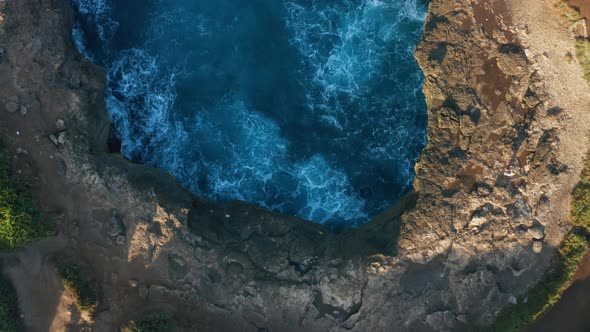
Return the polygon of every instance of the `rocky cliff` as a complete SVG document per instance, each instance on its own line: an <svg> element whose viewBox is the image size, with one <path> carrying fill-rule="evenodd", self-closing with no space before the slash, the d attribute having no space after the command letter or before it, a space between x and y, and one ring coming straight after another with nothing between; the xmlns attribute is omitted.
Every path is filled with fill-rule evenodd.
<svg viewBox="0 0 590 332"><path fill-rule="evenodd" d="M101 302L93 319L59 318L74 329L89 326L96 331L114 331L144 311L165 310L174 312L180 326L219 331L339 331L466 330L490 324L499 310L511 303L542 275L554 249L568 230L569 194L579 176L589 125L580 106L590 104L579 68L563 61L574 42L549 1L522 0L518 4L499 0L432 0L428 19L416 55L426 76L425 90L429 111L429 142L416 166L415 191L366 226L335 235L314 224L239 202L222 205L193 196L166 173L131 163L107 151L108 122L103 95L104 73L78 54L71 39L73 11L64 0L19 0L1 3L0 36L0 126L13 153L13 167L33 179L43 209L57 223L61 235L16 254L8 270L19 292L27 326L32 330L56 329L60 298L51 288L56 286L52 258L64 256L84 264L99 284ZM42 279L44 288L27 287Z"/></svg>

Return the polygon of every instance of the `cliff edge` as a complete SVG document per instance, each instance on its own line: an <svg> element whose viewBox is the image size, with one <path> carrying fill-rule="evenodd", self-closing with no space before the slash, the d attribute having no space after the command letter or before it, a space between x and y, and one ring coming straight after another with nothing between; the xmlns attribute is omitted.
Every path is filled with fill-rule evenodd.
<svg viewBox="0 0 590 332"><path fill-rule="evenodd" d="M193 196L165 172L130 163L106 150L109 126L104 99L105 74L78 53L70 37L75 14L65 1L23 0L0 3L0 129L11 151L13 169L31 179L43 210L58 225L59 235L6 256L5 272L17 287L26 327L33 331L91 328L96 331L115 331L136 317L155 310L172 312L180 330L251 331L337 331L470 330L490 325L497 314L539 279L549 264L552 253L569 229L570 192L578 180L587 146L590 118L584 114L590 103L590 94L579 65L563 60L574 49L573 34L561 20L553 1L461 0L432 0L423 36L415 52L426 78L424 89L429 109L428 144L416 166L415 191L367 225L335 236L318 225L239 202L223 205ZM99 304L93 317L75 314L56 279L55 260L77 261L99 286Z"/></svg>

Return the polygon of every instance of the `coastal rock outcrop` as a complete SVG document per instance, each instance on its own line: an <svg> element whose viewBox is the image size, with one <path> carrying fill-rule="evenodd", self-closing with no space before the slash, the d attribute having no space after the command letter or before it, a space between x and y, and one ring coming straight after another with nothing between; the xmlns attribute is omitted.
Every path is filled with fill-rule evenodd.
<svg viewBox="0 0 590 332"><path fill-rule="evenodd" d="M568 229L569 193L577 180L586 144L570 145L572 134L563 129L575 121L577 133L590 129L564 104L549 73L543 69L545 58L534 22L520 12L521 4L497 0L432 0L424 35L415 53L426 76L425 89L429 109L428 144L416 166L415 190L367 225L335 235L325 231L321 226L243 203L218 204L193 196L165 172L137 165L107 151L109 124L104 98L105 77L102 71L78 53L71 39L73 12L65 1L25 0L0 3L0 44L7 50L0 56L0 102L28 105L28 112L0 112L0 127L12 152L24 148L30 153L12 158L13 166L34 178L43 209L56 220L61 235L54 250L30 249L43 257L63 255L88 263L100 285L102 303L92 322L95 331L113 331L141 313L159 309L171 311L185 323L203 330L355 331L460 330L489 325L501 309L509 305L544 273L553 250ZM27 327L44 326L25 315ZM547 28L561 31L557 22Z"/></svg>

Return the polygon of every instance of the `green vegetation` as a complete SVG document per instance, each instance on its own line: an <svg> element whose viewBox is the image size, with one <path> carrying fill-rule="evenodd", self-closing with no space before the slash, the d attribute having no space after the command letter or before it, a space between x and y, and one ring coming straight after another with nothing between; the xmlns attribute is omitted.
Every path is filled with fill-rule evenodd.
<svg viewBox="0 0 590 332"><path fill-rule="evenodd" d="M579 263L583 257L588 247L588 243L585 237L577 234L570 234L565 239L557 254L555 267L542 278L542 280L529 290L523 298L519 299L518 303L509 307L499 315L495 324L492 328L493 331L519 331L525 328L528 324L541 316L549 309L560 299L561 295L569 286L574 275L578 268Z"/></svg>
<svg viewBox="0 0 590 332"><path fill-rule="evenodd" d="M82 278L79 265L69 264L67 265L60 265L58 268L64 288L70 292L75 296L77 308L81 311L89 312L91 315L94 311L98 302L96 284L86 279Z"/></svg>
<svg viewBox="0 0 590 332"><path fill-rule="evenodd" d="M30 192L22 189L22 183L19 183L11 173L6 160L6 153L0 144L0 250L13 250L21 247L33 241L54 235L55 231L47 224L41 215L35 208L34 201Z"/></svg>
<svg viewBox="0 0 590 332"><path fill-rule="evenodd" d="M131 321L127 326L123 328L123 332L163 332L174 331L171 315L162 313L158 313L137 321Z"/></svg>
<svg viewBox="0 0 590 332"><path fill-rule="evenodd" d="M576 44L575 47L576 51L576 55L582 67L584 73L584 77L590 84L590 40L581 38L576 40ZM569 23L574 24L580 22L583 18L578 9L572 7L565 1L560 1L557 5L563 15Z"/></svg>
<svg viewBox="0 0 590 332"><path fill-rule="evenodd" d="M584 78L590 82L590 40L586 39L576 40L576 55L582 67L584 74Z"/></svg>
<svg viewBox="0 0 590 332"><path fill-rule="evenodd" d="M517 304L509 307L501 313L492 329L494 331L520 331L531 322L540 317L558 301L565 290L569 287L583 257L589 246L590 230L590 159L587 158L579 182L572 195L572 204L571 221L573 225L572 231L564 240L556 255L553 269L545 275L541 281L527 292L525 296L519 300Z"/></svg>
<svg viewBox="0 0 590 332"><path fill-rule="evenodd" d="M18 307L18 301L17 294L10 280L0 275L0 331L5 332L14 332L22 330L20 315L20 311Z"/></svg>
<svg viewBox="0 0 590 332"><path fill-rule="evenodd" d="M575 23L579 22L582 18L582 17L579 11L568 4L567 1L560 1L557 5L557 6L560 10L563 16L571 23Z"/></svg>
<svg viewBox="0 0 590 332"><path fill-rule="evenodd" d="M582 229L587 233L590 234L590 158L586 158L584 169L582 170L580 180L573 192L572 209L572 220L573 225Z"/></svg>

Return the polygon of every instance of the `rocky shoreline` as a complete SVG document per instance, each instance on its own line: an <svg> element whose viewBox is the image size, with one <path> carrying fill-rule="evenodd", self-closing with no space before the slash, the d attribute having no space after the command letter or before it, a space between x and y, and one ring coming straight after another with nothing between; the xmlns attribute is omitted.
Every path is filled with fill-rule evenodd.
<svg viewBox="0 0 590 332"><path fill-rule="evenodd" d="M18 290L26 326L31 330L92 327L95 331L114 331L140 314L155 310L172 311L182 327L221 331L310 331L467 330L490 325L499 311L513 302L543 275L554 249L569 229L569 195L580 174L590 123L581 116L590 99L579 66L565 64L564 57L574 44L569 29L559 22L553 3L524 0L518 3L496 0L432 0L424 33L415 53L426 76L425 91L429 108L428 143L416 167L415 191L367 225L334 236L318 225L239 202L223 205L194 197L167 173L131 163L107 151L109 126L103 94L105 75L77 52L70 37L74 11L64 1L4 1L0 26L0 46L4 50L0 67L0 126L13 156L13 167L33 180L43 210L57 223L60 234L12 255L5 269ZM54 257L64 257L81 263L100 286L101 300L94 317L79 317L68 311L55 276ZM553 18L550 24L540 24L542 16Z"/></svg>

